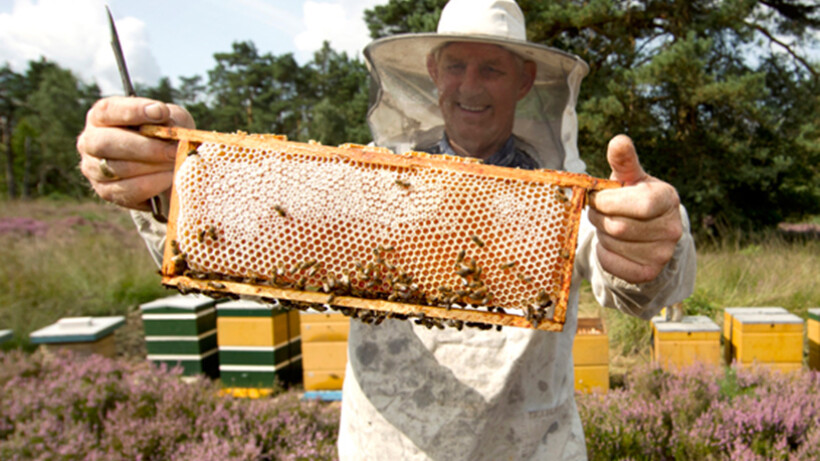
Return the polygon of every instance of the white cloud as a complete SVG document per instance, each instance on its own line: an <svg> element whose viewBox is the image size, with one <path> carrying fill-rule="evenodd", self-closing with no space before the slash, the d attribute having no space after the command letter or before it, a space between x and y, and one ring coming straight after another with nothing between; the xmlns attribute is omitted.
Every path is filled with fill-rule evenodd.
<svg viewBox="0 0 820 461"><path fill-rule="evenodd" d="M360 56L363 48L370 41L369 32L363 19L364 11L378 4L384 4L386 0L315 1L309 0L303 3L303 22L305 29L294 37L294 44L297 50L304 52L312 52L321 48L323 41L329 41L334 50L347 52L350 57Z"/></svg>
<svg viewBox="0 0 820 461"><path fill-rule="evenodd" d="M104 94L123 94L121 83L111 47L104 0L15 0L11 13L0 14L0 63L8 62L16 72L25 72L29 61L38 60L43 57L73 71L79 77L88 82L96 81ZM145 25L141 20L129 17L118 17L113 11L123 50L133 82L155 85L160 76L159 66L149 49Z"/></svg>

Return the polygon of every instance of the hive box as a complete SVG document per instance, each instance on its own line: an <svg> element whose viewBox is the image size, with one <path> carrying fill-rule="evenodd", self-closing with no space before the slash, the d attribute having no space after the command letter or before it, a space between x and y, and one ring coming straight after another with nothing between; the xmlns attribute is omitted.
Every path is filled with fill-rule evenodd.
<svg viewBox="0 0 820 461"><path fill-rule="evenodd" d="M724 309L723 332L722 336L724 347L724 360L727 365L731 365L737 353L733 348L732 342L733 332L733 317L737 314L764 314L768 315L789 314L787 310L781 307L729 307Z"/></svg>
<svg viewBox="0 0 820 461"><path fill-rule="evenodd" d="M11 330L0 330L0 344L4 344L3 343L12 339L13 335Z"/></svg>
<svg viewBox="0 0 820 461"><path fill-rule="evenodd" d="M716 366L720 364L720 339L721 331L719 326L707 316L685 316L678 322L667 321L664 317L656 317L652 318L653 338L653 360L661 365L664 369L671 370L679 369L697 364L702 364Z"/></svg>
<svg viewBox="0 0 820 461"><path fill-rule="evenodd" d="M154 363L182 367L184 376L203 374L215 378L219 376L215 305L218 301L202 295L175 295L140 305L144 325L146 345L149 360Z"/></svg>
<svg viewBox="0 0 820 461"><path fill-rule="evenodd" d="M300 317L303 358L303 379L305 391L326 391L341 390L344 379L347 356L347 344L350 322L349 318L337 312L320 312L313 310L301 312Z"/></svg>
<svg viewBox="0 0 820 461"><path fill-rule="evenodd" d="M238 300L219 304L217 308L217 339L219 351L219 367L223 387L236 388L238 396L248 389L269 389L274 387L277 381L288 384L299 381L302 374L302 349L299 334L299 311L282 309L281 307L248 300Z"/></svg>
<svg viewBox="0 0 820 461"><path fill-rule="evenodd" d="M47 350L69 350L82 355L97 354L113 358L116 354L113 332L125 323L125 318L121 316L113 316L111 317L71 317L63 318L53 324L31 333L30 338L32 343L41 345Z"/></svg>
<svg viewBox="0 0 820 461"><path fill-rule="evenodd" d="M589 392L595 390L607 392L609 387L609 347L608 338L601 318L579 318L573 346L573 353L575 384L576 391Z"/></svg>
<svg viewBox="0 0 820 461"><path fill-rule="evenodd" d="M733 354L732 359L743 365L760 364L783 371L799 370L802 366L804 322L800 317L789 313L762 314L734 313L732 320L732 338L731 342Z"/></svg>
<svg viewBox="0 0 820 461"><path fill-rule="evenodd" d="M808 360L810 369L815 370L820 370L820 308L809 308L808 329L808 336L809 356Z"/></svg>

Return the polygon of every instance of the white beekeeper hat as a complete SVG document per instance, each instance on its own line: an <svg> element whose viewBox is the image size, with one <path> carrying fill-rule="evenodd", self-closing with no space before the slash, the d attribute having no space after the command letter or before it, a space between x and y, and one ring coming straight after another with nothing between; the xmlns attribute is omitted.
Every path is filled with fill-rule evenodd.
<svg viewBox="0 0 820 461"><path fill-rule="evenodd" d="M577 151L577 121L575 106L581 81L589 70L587 64L576 56L543 45L527 42L524 15L514 0L452 0L443 8L436 33L402 34L375 40L365 48L364 53L373 82L368 120L376 145L387 147L399 152L426 147L436 143L442 137L444 122L439 109L436 89L427 72L426 57L432 51L448 42L478 42L498 45L537 64L536 80L530 93L518 103L513 133L531 147L531 155L545 168L582 172L586 168Z"/></svg>

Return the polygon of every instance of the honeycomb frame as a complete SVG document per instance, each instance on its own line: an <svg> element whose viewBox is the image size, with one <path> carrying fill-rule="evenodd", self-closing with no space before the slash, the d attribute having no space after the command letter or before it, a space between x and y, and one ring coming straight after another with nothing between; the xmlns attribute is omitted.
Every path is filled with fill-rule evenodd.
<svg viewBox="0 0 820 461"><path fill-rule="evenodd" d="M524 170L486 165L472 159L420 153L394 154L386 149L350 144L335 147L287 141L284 136L237 133L230 134L157 126L142 126L143 135L179 141L162 269L163 283L182 292L201 292L215 296L253 296L267 301L286 300L296 307L330 307L371 322L391 318L417 318L416 322L430 326L511 326L561 332L565 321L581 214L588 191L619 187L623 184L580 174L547 170ZM230 194L244 194L231 203L218 193L230 183ZM359 218L372 202L378 213ZM263 182L242 188L257 175ZM466 193L450 184L469 185ZM235 163L241 167L236 173L229 168ZM313 210L313 214L299 215L300 210ZM315 188L324 195L310 194ZM512 210L499 218L501 210ZM337 288L343 279L346 289Z"/></svg>

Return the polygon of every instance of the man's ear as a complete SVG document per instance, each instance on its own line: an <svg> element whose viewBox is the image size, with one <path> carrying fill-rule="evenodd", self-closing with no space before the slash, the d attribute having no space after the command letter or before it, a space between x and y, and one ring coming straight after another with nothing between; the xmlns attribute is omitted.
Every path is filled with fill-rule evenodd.
<svg viewBox="0 0 820 461"><path fill-rule="evenodd" d="M434 84L437 86L438 73L437 62L435 57L433 53L429 53L427 57L426 63L428 72Z"/></svg>
<svg viewBox="0 0 820 461"><path fill-rule="evenodd" d="M523 76L518 94L518 100L520 100L526 96L533 86L537 71L537 64L533 61L525 61L523 65Z"/></svg>

